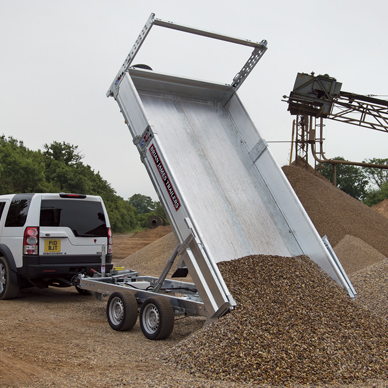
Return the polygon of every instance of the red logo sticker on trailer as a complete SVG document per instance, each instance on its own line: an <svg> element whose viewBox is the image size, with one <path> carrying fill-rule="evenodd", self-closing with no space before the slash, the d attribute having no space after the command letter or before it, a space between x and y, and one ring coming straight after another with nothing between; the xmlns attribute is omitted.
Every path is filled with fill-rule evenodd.
<svg viewBox="0 0 388 388"><path fill-rule="evenodd" d="M152 144L149 149L153 159L162 179L172 201L174 207L176 211L180 208L181 205L176 195L170 180L159 157L154 145Z"/></svg>

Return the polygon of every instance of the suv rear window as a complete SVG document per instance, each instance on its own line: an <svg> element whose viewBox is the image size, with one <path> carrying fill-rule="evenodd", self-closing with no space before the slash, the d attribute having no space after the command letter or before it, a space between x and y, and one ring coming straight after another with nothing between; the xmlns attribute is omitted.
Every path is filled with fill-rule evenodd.
<svg viewBox="0 0 388 388"><path fill-rule="evenodd" d="M63 227L69 227L76 237L107 237L107 230L105 218L101 203L99 202L80 200L59 199L57 200L42 200L40 215L40 226Z"/></svg>
<svg viewBox="0 0 388 388"><path fill-rule="evenodd" d="M25 224L27 217L28 211L33 194L18 194L14 196L9 209L5 224L6 227L21 227Z"/></svg>

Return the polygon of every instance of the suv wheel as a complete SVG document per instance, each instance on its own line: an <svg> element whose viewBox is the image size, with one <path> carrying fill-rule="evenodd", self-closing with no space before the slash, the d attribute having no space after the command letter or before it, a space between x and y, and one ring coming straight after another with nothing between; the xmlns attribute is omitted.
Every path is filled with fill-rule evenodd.
<svg viewBox="0 0 388 388"><path fill-rule="evenodd" d="M0 300L12 299L16 297L18 295L19 291L19 287L18 285L11 282L10 277L10 269L7 261L4 257L0 257Z"/></svg>
<svg viewBox="0 0 388 388"><path fill-rule="evenodd" d="M81 288L76 285L75 287L77 292L82 295L91 295L91 293L87 290Z"/></svg>

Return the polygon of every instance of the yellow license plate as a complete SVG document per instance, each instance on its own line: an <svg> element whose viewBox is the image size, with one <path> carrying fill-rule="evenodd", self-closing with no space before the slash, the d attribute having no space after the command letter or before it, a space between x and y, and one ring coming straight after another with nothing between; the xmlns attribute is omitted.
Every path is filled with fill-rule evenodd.
<svg viewBox="0 0 388 388"><path fill-rule="evenodd" d="M46 239L44 242L44 252L47 253L57 253L61 251L61 240L59 239Z"/></svg>

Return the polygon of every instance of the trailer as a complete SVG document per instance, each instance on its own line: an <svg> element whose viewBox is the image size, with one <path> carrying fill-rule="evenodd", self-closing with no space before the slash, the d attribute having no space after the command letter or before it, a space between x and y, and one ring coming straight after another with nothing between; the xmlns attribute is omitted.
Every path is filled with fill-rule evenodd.
<svg viewBox="0 0 388 388"><path fill-rule="evenodd" d="M79 287L92 292L99 301L108 295L107 316L111 327L116 330L129 330L136 322L139 308L140 327L148 339L161 339L169 336L173 328L175 314L205 316L207 324L213 322L234 308L236 304L226 285L216 263L255 254L265 254L291 257L303 254L307 255L352 296L354 291L335 254L327 249L293 190L237 95L237 91L267 50L267 42L240 39L160 20L152 13L107 92L107 96L116 99L137 149L149 175L179 243L159 278L141 275L134 270L116 269L107 274L99 273L92 277L81 276ZM208 38L250 47L254 50L230 84L222 84L159 73L144 66L131 66L134 58L153 26L167 28ZM166 278L175 262L177 269L172 277L182 277L189 272L194 284Z"/></svg>

